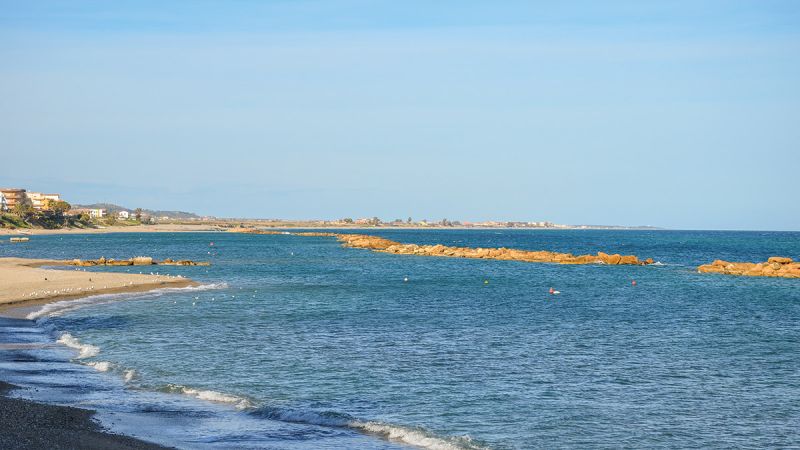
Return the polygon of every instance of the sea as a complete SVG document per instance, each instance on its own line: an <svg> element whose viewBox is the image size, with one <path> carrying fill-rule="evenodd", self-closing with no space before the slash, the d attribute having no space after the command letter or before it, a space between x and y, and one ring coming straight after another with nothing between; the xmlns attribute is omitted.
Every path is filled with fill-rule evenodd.
<svg viewBox="0 0 800 450"><path fill-rule="evenodd" d="M763 261L772 255L800 259L800 233L640 230L393 230L376 228L366 232L405 243L546 250L579 254L603 252L635 255L657 261L649 266L568 265L385 254L343 247L334 238L202 232L42 235L20 244L0 243L0 256L40 258L128 258L136 255L211 261L211 266L101 267L88 271L154 272L185 276L201 283L196 287L163 289L148 293L103 295L48 305L22 319L0 319L0 341L18 343L0 350L0 379L21 386L15 396L97 410L98 421L108 429L178 448L373 449L686 448L800 448L800 280L699 274L695 267L714 260Z"/></svg>

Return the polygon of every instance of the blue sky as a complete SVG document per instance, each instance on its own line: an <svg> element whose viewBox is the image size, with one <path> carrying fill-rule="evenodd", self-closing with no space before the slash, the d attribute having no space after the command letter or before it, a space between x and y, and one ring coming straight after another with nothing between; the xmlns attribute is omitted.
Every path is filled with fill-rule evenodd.
<svg viewBox="0 0 800 450"><path fill-rule="evenodd" d="M0 1L0 184L60 193L75 203L106 201L133 207L188 210L217 216L301 218L367 217L468 220L549 220L562 223L621 224L706 229L800 229L796 189L800 159L800 3L792 1L537 2L319 1Z"/></svg>

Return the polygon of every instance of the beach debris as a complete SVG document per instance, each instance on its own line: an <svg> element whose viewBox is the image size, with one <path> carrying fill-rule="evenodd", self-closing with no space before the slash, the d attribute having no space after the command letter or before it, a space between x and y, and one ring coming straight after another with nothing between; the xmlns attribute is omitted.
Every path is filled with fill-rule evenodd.
<svg viewBox="0 0 800 450"><path fill-rule="evenodd" d="M793 262L792 258L784 257L774 256L769 258L766 262L757 263L741 262L730 262L722 260L715 260L710 264L702 265L697 268L698 273L715 273L731 275L748 276L778 277L787 278L800 278L800 262Z"/></svg>

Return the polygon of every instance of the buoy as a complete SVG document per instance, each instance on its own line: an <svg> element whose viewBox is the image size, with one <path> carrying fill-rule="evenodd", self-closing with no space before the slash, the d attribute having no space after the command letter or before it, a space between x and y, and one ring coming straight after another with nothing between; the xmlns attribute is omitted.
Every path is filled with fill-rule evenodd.
<svg viewBox="0 0 800 450"><path fill-rule="evenodd" d="M637 284L638 283L634 280L632 280L631 284L633 285L631 286L636 286Z"/></svg>
<svg viewBox="0 0 800 450"><path fill-rule="evenodd" d="M211 246L214 246L214 243L212 242L211 241L209 245Z"/></svg>
<svg viewBox="0 0 800 450"><path fill-rule="evenodd" d="M484 280L484 284L487 285L489 284L489 280L487 279L488 280Z"/></svg>
<svg viewBox="0 0 800 450"><path fill-rule="evenodd" d="M407 282L409 281L408 277L404 277L404 280L402 281Z"/></svg>
<svg viewBox="0 0 800 450"><path fill-rule="evenodd" d="M555 289L551 287L549 291L550 294L552 295L556 295L560 294L560 291L554 290Z"/></svg>

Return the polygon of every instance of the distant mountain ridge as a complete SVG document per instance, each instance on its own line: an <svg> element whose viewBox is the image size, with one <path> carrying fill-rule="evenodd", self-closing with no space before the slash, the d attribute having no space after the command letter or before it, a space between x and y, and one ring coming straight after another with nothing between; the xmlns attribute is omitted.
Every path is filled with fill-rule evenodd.
<svg viewBox="0 0 800 450"><path fill-rule="evenodd" d="M180 211L158 210L141 209L143 214L155 217L168 217L178 219L200 218L200 216L190 212ZM121 211L128 211L132 213L135 211L135 208L131 208L109 203L96 203L85 205L73 204L72 208L76 209L80 208L84 209L105 209L110 213L115 213Z"/></svg>

